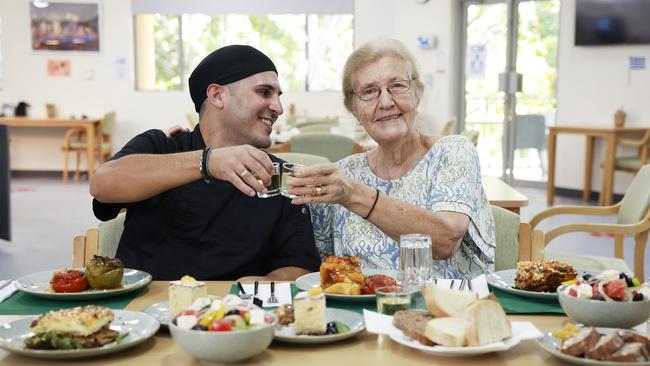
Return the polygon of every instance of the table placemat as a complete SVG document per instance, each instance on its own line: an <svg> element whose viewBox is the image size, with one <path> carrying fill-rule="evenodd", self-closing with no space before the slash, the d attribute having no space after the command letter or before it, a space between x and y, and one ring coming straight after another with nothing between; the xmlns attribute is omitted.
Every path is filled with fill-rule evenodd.
<svg viewBox="0 0 650 366"><path fill-rule="evenodd" d="M0 315L29 315L46 313L48 311L87 305L100 305L115 309L123 309L136 297L146 289L144 288L118 296L93 300L66 301L60 300L54 300L36 297L21 291L15 293L0 304Z"/></svg>
<svg viewBox="0 0 650 366"><path fill-rule="evenodd" d="M490 286L490 290L494 293L507 314L565 314L557 301L548 301L548 302L525 298L503 292ZM372 301L356 302L343 302L327 299L327 307L343 309L353 311L362 314L364 308L373 311L377 311L376 302ZM426 309L424 299L420 292L414 298L414 303L413 308L418 309ZM235 283L230 288L230 294L239 295L239 290ZM292 297L301 291L293 283L291 286Z"/></svg>
<svg viewBox="0 0 650 366"><path fill-rule="evenodd" d="M494 293L507 314L558 314L565 315L565 313L562 309L557 300L552 300L548 301L517 296L500 290L494 287L490 286L491 293Z"/></svg>

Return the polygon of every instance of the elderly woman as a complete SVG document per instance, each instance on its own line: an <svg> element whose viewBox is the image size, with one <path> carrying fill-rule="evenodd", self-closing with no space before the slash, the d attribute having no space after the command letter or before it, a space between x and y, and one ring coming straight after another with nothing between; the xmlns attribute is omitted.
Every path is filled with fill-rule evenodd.
<svg viewBox="0 0 650 366"><path fill-rule="evenodd" d="M414 127L419 103L424 89L412 55L397 40L383 40L368 43L353 52L346 62L343 78L344 104L379 146L367 152L347 157L336 164L324 164L300 169L289 183L289 193L298 195L291 203L310 205L315 238L321 255L352 255L360 257L365 268L398 269L399 239L401 234L420 233L431 235L435 277L457 278L485 273L494 259L495 231L491 210L482 187L478 154L472 143L463 136L436 137L423 135Z"/></svg>

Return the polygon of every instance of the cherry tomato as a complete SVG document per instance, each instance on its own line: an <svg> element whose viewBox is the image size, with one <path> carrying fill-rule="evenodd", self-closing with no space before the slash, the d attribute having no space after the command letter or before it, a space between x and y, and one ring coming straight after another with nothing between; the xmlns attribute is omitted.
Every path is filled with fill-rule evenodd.
<svg viewBox="0 0 650 366"><path fill-rule="evenodd" d="M362 294L374 294L376 289L380 287L391 286L396 285L395 279L389 276L379 274L375 275L367 276L365 280L364 286L362 289Z"/></svg>
<svg viewBox="0 0 650 366"><path fill-rule="evenodd" d="M604 285L604 290L605 294L614 300L621 301L625 300L627 293L627 285L625 279L620 279L618 280L610 281Z"/></svg>
<svg viewBox="0 0 650 366"><path fill-rule="evenodd" d="M80 292L86 290L88 287L88 283L83 272L76 270L63 270L65 271L55 272L51 281L50 282L52 289L56 292Z"/></svg>
<svg viewBox="0 0 650 366"><path fill-rule="evenodd" d="M228 319L219 319L212 322L210 327L209 330L212 331L231 331L232 329L232 321Z"/></svg>
<svg viewBox="0 0 650 366"><path fill-rule="evenodd" d="M571 288L569 291L568 295L573 297L577 297L577 292L575 288Z"/></svg>

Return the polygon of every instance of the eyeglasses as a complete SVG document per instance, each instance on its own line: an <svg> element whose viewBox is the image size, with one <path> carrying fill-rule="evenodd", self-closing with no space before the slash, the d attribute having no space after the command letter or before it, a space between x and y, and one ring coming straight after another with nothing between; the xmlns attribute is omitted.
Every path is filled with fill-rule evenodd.
<svg viewBox="0 0 650 366"><path fill-rule="evenodd" d="M398 81L393 81L385 85L385 87L389 94L391 95L404 93L410 90L412 80L396 80ZM383 86L372 86L360 90L354 93L360 100L365 101L370 101L378 98L382 92Z"/></svg>

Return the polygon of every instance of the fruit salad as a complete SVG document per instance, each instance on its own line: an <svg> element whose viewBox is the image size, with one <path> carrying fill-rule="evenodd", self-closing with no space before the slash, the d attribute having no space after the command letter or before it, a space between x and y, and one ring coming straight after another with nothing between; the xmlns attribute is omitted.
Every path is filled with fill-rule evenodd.
<svg viewBox="0 0 650 366"><path fill-rule="evenodd" d="M191 330L222 332L249 330L267 324L274 324L276 319L274 315L268 313L254 305L245 301L234 295L228 295L223 298L212 296L200 297L195 300L189 309L183 311L176 315L172 321L172 323L182 329Z"/></svg>
<svg viewBox="0 0 650 366"><path fill-rule="evenodd" d="M614 270L605 270L601 274L594 276L587 274L578 279L564 282L569 285L562 290L566 295L583 299L591 299L595 300L624 302L635 301L642 301L650 298L650 283L643 283L642 285L638 279L630 276L625 273Z"/></svg>

